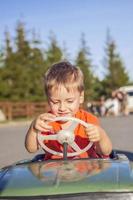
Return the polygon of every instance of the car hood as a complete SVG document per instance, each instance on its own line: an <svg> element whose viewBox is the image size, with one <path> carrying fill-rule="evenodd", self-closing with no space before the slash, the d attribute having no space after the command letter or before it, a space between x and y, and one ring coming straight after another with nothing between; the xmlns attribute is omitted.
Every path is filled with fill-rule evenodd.
<svg viewBox="0 0 133 200"><path fill-rule="evenodd" d="M26 163L11 166L1 170L0 173L0 196L29 196L46 195L69 194L79 193L94 192L127 192L133 192L133 174L131 170L131 163L127 160L110 160L112 159L106 160L97 160L93 159L91 160L72 160L64 161L58 160L54 161Z"/></svg>

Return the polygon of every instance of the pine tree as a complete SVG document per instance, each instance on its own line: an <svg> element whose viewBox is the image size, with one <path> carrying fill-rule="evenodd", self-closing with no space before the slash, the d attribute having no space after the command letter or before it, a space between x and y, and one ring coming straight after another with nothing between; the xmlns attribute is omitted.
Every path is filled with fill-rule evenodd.
<svg viewBox="0 0 133 200"><path fill-rule="evenodd" d="M0 99L2 100L6 99L9 100L11 95L11 88L12 84L11 71L9 67L7 67L8 64L6 63L11 63L11 59L10 58L12 54L11 40L9 31L7 29L5 32L5 47L6 48L2 49L1 54L1 60L0 77Z"/></svg>
<svg viewBox="0 0 133 200"><path fill-rule="evenodd" d="M84 75L85 92L85 101L87 101L93 99L93 81L94 81L91 69L92 69L91 62L91 60L89 58L90 54L87 45L86 47L86 43L85 39L84 34L82 34L81 39L81 48L80 48L76 58L76 62L75 60L76 65L80 67Z"/></svg>
<svg viewBox="0 0 133 200"><path fill-rule="evenodd" d="M45 66L44 65L44 60L43 55L40 49L35 46L33 48L31 43L27 38L25 32L25 28L23 24L24 23L19 22L17 26L15 42L13 41L12 40L13 46L12 44L13 47L10 46L11 42L9 37L9 33L4 34L6 38L5 41L5 49L6 51L4 57L4 65L2 74L3 84L2 88L8 88L5 90L3 92L1 88L0 95L0 96L9 100L21 101L22 100L39 100L44 98L43 89L43 83L42 78Z"/></svg>
<svg viewBox="0 0 133 200"><path fill-rule="evenodd" d="M48 65L49 66L50 66L55 63L61 61L63 57L63 55L62 51L57 42L55 35L52 33L51 32L50 39L50 44L46 52L46 57L47 57L46 61Z"/></svg>
<svg viewBox="0 0 133 200"><path fill-rule="evenodd" d="M106 61L105 65L107 73L103 81L103 84L107 95L110 95L112 91L119 88L120 87L129 83L129 78L128 73L127 73L123 62L120 56L116 51L116 45L114 41L109 37L107 39L105 54L106 52Z"/></svg>

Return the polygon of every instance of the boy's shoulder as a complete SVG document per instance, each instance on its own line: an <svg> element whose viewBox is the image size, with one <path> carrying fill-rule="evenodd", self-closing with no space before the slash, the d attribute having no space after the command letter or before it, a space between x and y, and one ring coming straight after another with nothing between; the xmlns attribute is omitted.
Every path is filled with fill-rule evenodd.
<svg viewBox="0 0 133 200"><path fill-rule="evenodd" d="M81 109L76 113L76 117L86 122L91 123L97 125L99 125L99 121L97 117L91 113L86 111L82 109Z"/></svg>

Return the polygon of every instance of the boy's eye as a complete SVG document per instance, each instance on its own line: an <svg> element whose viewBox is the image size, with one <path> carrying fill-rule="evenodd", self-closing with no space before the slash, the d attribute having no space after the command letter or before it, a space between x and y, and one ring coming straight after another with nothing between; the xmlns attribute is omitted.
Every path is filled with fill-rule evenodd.
<svg viewBox="0 0 133 200"><path fill-rule="evenodd" d="M53 104L57 104L59 102L57 101L50 100L51 103Z"/></svg>
<svg viewBox="0 0 133 200"><path fill-rule="evenodd" d="M73 100L69 100L66 102L70 103L73 103Z"/></svg>
<svg viewBox="0 0 133 200"><path fill-rule="evenodd" d="M53 104L57 104L59 102L53 101L52 102Z"/></svg>

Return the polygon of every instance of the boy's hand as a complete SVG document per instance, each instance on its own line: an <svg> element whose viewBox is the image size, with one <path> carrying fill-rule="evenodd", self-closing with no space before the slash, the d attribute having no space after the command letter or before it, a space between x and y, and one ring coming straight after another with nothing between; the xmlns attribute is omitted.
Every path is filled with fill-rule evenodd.
<svg viewBox="0 0 133 200"><path fill-rule="evenodd" d="M45 113L40 115L33 121L33 122L32 126L35 131L45 132L49 131L53 132L53 130L52 126L49 125L49 121L50 123L56 116L50 113Z"/></svg>
<svg viewBox="0 0 133 200"><path fill-rule="evenodd" d="M90 142L99 142L101 138L100 131L100 127L96 126L91 124L91 125L88 126L90 127L85 128L86 134L87 135Z"/></svg>

